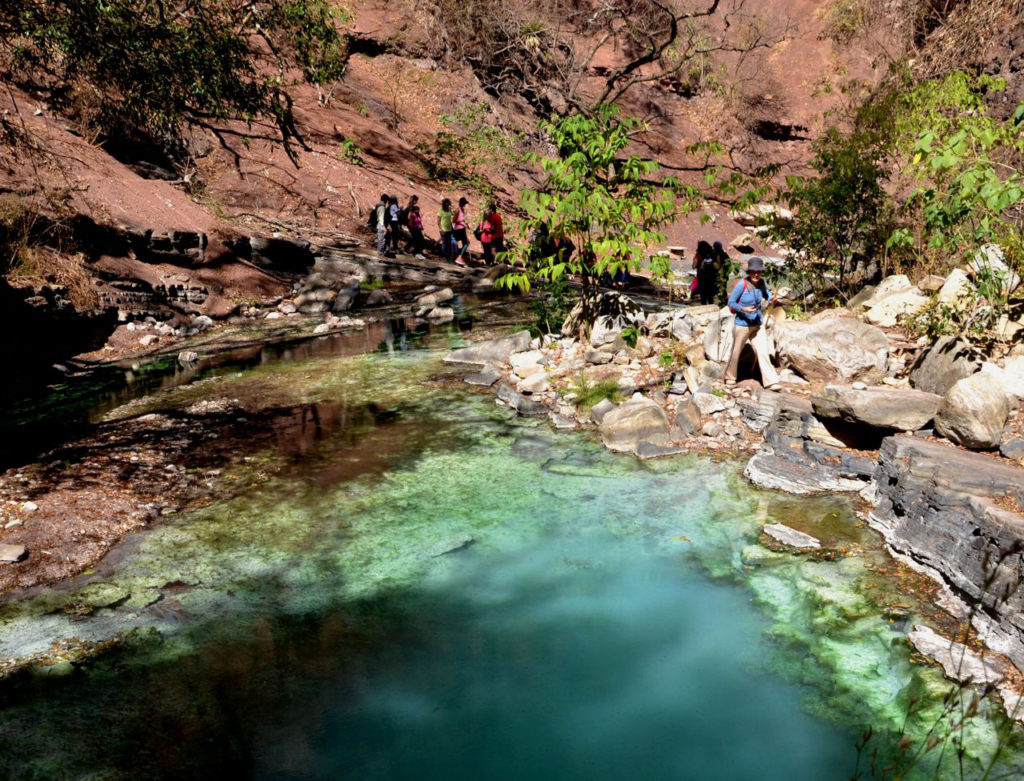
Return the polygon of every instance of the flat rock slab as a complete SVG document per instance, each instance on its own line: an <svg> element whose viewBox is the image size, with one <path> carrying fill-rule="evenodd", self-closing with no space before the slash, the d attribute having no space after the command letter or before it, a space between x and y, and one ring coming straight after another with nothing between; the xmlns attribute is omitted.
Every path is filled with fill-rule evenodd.
<svg viewBox="0 0 1024 781"><path fill-rule="evenodd" d="M922 391L897 389L884 387L859 389L843 385L829 385L812 397L812 404L815 414L820 418L867 425L876 428L908 432L920 429L932 420L942 400L940 396Z"/></svg>
<svg viewBox="0 0 1024 781"><path fill-rule="evenodd" d="M645 460L653 458L670 456L682 454L688 452L687 447L672 445L659 445L646 441L640 441L635 448L635 455L642 460Z"/></svg>
<svg viewBox="0 0 1024 781"><path fill-rule="evenodd" d="M485 387L491 387L502 378L502 373L493 367L485 367L481 372L468 375L463 379L467 384Z"/></svg>
<svg viewBox="0 0 1024 781"><path fill-rule="evenodd" d="M578 427L578 424L576 420L553 412L549 414L549 418L552 424L556 429L565 430L574 429Z"/></svg>
<svg viewBox="0 0 1024 781"><path fill-rule="evenodd" d="M782 524L769 524L764 526L763 530L766 534L779 542L791 547L802 549L817 549L821 547L821 543L817 538L789 527Z"/></svg>
<svg viewBox="0 0 1024 781"><path fill-rule="evenodd" d="M959 682L970 682L976 684L989 684L1001 682L1007 673L1005 665L993 658L985 658L961 644L942 637L926 626L916 625L906 637L919 652L937 662L943 669L946 677Z"/></svg>
<svg viewBox="0 0 1024 781"><path fill-rule="evenodd" d="M798 495L810 495L828 492L858 492L865 487L864 481L840 476L833 469L829 469L808 460L798 461L781 457L767 449L754 455L748 462L744 470L744 476L756 485Z"/></svg>
<svg viewBox="0 0 1024 781"><path fill-rule="evenodd" d="M11 563L18 562L26 556L26 548L22 545L0 544L0 563Z"/></svg>
<svg viewBox="0 0 1024 781"><path fill-rule="evenodd" d="M447 363L485 364L491 362L505 363L512 354L529 350L531 342L530 332L525 330L507 336L482 342L452 351L443 359Z"/></svg>
<svg viewBox="0 0 1024 781"><path fill-rule="evenodd" d="M542 403L528 398L516 390L506 382L503 382L499 385L497 394L499 399L503 401L520 414L525 415L546 415L549 411L548 407Z"/></svg>
<svg viewBox="0 0 1024 781"><path fill-rule="evenodd" d="M471 535L465 534L439 543L433 547L429 553L430 557L437 557L463 550L475 542L474 538Z"/></svg>

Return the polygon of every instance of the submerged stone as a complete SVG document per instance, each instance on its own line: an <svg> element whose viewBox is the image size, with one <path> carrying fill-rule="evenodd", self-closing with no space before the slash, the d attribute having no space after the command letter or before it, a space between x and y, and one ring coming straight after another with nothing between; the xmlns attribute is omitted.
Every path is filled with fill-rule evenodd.
<svg viewBox="0 0 1024 781"><path fill-rule="evenodd" d="M763 530L767 535L784 544L793 547L803 549L816 549L821 547L821 543L817 538L786 526L783 524L778 523L766 525Z"/></svg>

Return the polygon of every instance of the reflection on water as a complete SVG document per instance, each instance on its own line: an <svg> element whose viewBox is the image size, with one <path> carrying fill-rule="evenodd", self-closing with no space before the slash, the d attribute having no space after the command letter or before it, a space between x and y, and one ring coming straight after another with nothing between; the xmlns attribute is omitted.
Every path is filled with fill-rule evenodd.
<svg viewBox="0 0 1024 781"><path fill-rule="evenodd" d="M203 355L197 363L184 366L177 361L176 353L129 364L104 366L42 390L29 383L12 383L0 388L0 403L4 404L0 418L0 469L26 462L46 449L84 432L105 413L131 400L156 392L186 385L197 380L256 367L326 358L340 358L377 352L402 353L431 346L444 346L453 335L472 332L477 317L457 299L459 317L454 323L433 327L428 321L397 318L370 322L362 329L341 331L311 338L307 335L283 339L270 344L259 340L259 332L254 332L255 340L242 346L212 345L203 349Z"/></svg>

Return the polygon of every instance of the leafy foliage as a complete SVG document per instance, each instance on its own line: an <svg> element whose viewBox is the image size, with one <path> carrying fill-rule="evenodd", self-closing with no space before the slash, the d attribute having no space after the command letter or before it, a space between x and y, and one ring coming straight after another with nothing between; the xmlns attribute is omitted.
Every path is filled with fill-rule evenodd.
<svg viewBox="0 0 1024 781"><path fill-rule="evenodd" d="M889 171L892 132L875 105L861 110L850 132L844 133L833 127L828 129L815 143L811 166L819 175L815 177L787 177L787 190L780 195L795 212L793 222L776 222L770 226L773 237L787 244L800 257L799 268L803 279L810 288L819 292L833 284L844 291L848 273L857 267L859 260L874 258L884 251L885 243L891 231L891 207L884 187Z"/></svg>
<svg viewBox="0 0 1024 781"><path fill-rule="evenodd" d="M650 244L665 241L660 229L672 221L681 209L696 209L700 193L670 177L655 181L657 163L624 153L633 133L643 129L643 123L631 118L620 118L617 107L604 105L592 116L576 115L541 124L559 153L554 159L534 155L529 158L540 167L545 181L542 190L524 190L520 203L527 216L520 227L523 232L534 237L546 237L543 247L538 241L519 242L507 255L521 267L498 280L501 285L528 290L533 279L554 280L573 274L582 279L582 323L589 325L600 278L637 270L647 264Z"/></svg>
<svg viewBox="0 0 1024 781"><path fill-rule="evenodd" d="M0 52L18 83L47 93L52 106L101 138L121 134L165 143L176 138L184 124L265 116L275 121L285 142L299 139L291 117L291 99L287 91L289 69L297 68L303 79L316 84L340 77L346 62L345 47L336 29L337 14L327 0L36 0L6 0L0 7Z"/></svg>
<svg viewBox="0 0 1024 781"><path fill-rule="evenodd" d="M617 403L621 397L621 392L616 380L612 379L604 380L595 383L589 380L584 374L580 373L568 389L573 397L574 404L579 408L588 409L606 399Z"/></svg>
<svg viewBox="0 0 1024 781"><path fill-rule="evenodd" d="M534 316L534 323L530 329L533 336L541 336L545 334L555 334L559 333L574 304L567 282L564 278L553 280L540 284L540 295L534 298L531 304L531 310Z"/></svg>
<svg viewBox="0 0 1024 781"><path fill-rule="evenodd" d="M907 158L905 171L916 185L900 208L903 224L889 239L889 247L907 252L915 261L927 263L946 258L969 261L978 266L981 283L996 281L981 292L989 302L1003 307L1012 293L1011 271L1019 276L1024 270L1024 107L1020 105L1008 120L998 120L988 115L983 97L986 91L1003 89L1003 82L985 77L975 79L960 72L940 81L926 84L911 94L914 124L909 126L901 144ZM988 245L998 245L1000 260L993 262L992 251L983 251Z"/></svg>

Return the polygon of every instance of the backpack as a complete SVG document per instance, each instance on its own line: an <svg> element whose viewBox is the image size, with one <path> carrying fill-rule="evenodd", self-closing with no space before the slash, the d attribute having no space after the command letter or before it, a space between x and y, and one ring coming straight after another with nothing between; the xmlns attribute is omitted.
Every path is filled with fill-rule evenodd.
<svg viewBox="0 0 1024 781"><path fill-rule="evenodd" d="M398 224L402 226L408 226L408 211L404 208L399 210L397 217L398 217Z"/></svg>
<svg viewBox="0 0 1024 781"><path fill-rule="evenodd" d="M371 230L376 230L378 222L378 210L376 206L369 212L367 223L367 227Z"/></svg>

